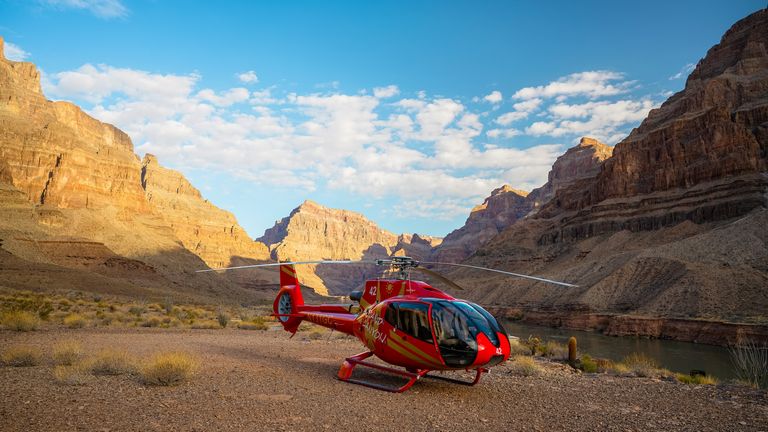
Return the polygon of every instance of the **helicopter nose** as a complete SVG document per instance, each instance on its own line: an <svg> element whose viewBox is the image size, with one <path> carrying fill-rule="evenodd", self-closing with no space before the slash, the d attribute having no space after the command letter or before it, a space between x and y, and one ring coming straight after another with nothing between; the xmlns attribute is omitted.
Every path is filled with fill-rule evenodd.
<svg viewBox="0 0 768 432"><path fill-rule="evenodd" d="M510 355L510 346L509 339L504 335L500 333L497 333L497 337L499 341L499 346L494 345L486 335L480 332L477 337L478 353L473 366L480 367L492 367L508 359Z"/></svg>

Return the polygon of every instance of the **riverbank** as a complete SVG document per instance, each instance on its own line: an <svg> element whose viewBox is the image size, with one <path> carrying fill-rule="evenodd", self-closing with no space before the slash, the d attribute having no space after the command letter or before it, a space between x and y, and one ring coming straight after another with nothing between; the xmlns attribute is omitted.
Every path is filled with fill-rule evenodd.
<svg viewBox="0 0 768 432"><path fill-rule="evenodd" d="M729 430L758 430L768 423L768 397L765 392L734 385L691 385L665 380L579 373L564 365L536 358L537 372L529 377L519 373L510 361L496 367L473 388L425 378L404 394L391 394L338 381L334 378L343 357L363 350L358 341L327 336L319 339L301 333L291 340L283 331L209 330L143 328L86 328L82 329L48 329L26 333L0 330L0 348L20 344L39 348L46 356L54 345L63 340L75 340L92 353L108 348L127 350L140 359L161 351L184 351L197 360L199 369L189 382L170 388L146 386L130 375L90 377L83 385L69 386L56 383L49 360L32 367L0 367L0 429L5 431L28 430L295 430L478 430L689 430L706 431Z"/></svg>
<svg viewBox="0 0 768 432"><path fill-rule="evenodd" d="M514 307L492 306L485 308L499 318L535 325L584 331L596 331L609 336L637 336L723 346L728 346L745 341L751 341L761 344L768 344L768 325L764 325L688 319L647 317L628 315L571 311L527 310Z"/></svg>

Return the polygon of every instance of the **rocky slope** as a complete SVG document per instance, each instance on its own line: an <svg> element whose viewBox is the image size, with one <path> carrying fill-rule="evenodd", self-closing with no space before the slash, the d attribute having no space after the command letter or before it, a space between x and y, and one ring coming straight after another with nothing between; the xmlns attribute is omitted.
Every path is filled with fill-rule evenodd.
<svg viewBox="0 0 768 432"><path fill-rule="evenodd" d="M439 244L439 239L416 235L396 235L380 228L361 214L355 212L328 208L311 201L305 201L287 217L280 220L261 237L257 240L268 245L273 259L282 261L323 260L370 260L388 257L393 254L411 254L418 257L427 255L435 245ZM379 273L380 269L369 265L306 265L299 270L300 282L313 287L320 293L344 294L356 288L366 279Z"/></svg>
<svg viewBox="0 0 768 432"><path fill-rule="evenodd" d="M555 192L595 177L601 170L602 162L611 156L613 148L604 144L593 138L584 137L577 146L571 148L557 159L549 173L547 183L529 193L517 190L505 185L492 191L482 204L475 207L462 227L448 234L440 245L436 247L432 254L433 260L443 262L461 262L506 228L521 219L537 212L542 205L551 200Z"/></svg>
<svg viewBox="0 0 768 432"><path fill-rule="evenodd" d="M114 126L99 122L71 103L46 101L40 87L40 74L32 63L9 61L0 55L0 207L1 285L19 288L49 288L106 290L120 286L120 293L157 296L180 291L191 296L220 296L243 299L253 295L232 283L229 276L193 274L196 269L246 260L268 259L266 247L252 242L231 215L206 202L181 174L161 167L149 156L142 165L128 136ZM98 274L102 282L94 287L92 274Z"/></svg>
<svg viewBox="0 0 768 432"><path fill-rule="evenodd" d="M141 182L148 202L155 213L160 214L186 248L202 259L211 267L226 267L235 257L263 260L269 260L269 251L263 243L253 241L239 224L233 214L215 206L203 198L199 191L179 172L162 167L154 155L148 154L143 157L141 168Z"/></svg>
<svg viewBox="0 0 768 432"><path fill-rule="evenodd" d="M477 252L470 262L555 277L580 284L581 288L569 289L459 272L455 275L474 288L472 296L487 303L552 311L604 312L747 322L768 321L768 233L768 174L766 170L768 140L768 11L762 10L736 23L699 63L686 82L685 89L670 98L613 150L613 155L601 164L596 175L559 188L534 216L512 225Z"/></svg>

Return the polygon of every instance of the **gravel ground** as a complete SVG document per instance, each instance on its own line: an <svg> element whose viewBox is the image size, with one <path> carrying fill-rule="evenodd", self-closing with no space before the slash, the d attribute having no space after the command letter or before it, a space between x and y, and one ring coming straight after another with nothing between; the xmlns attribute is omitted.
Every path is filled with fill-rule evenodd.
<svg viewBox="0 0 768 432"><path fill-rule="evenodd" d="M506 365L498 366L474 388L425 379L403 394L391 394L334 380L343 357L362 351L362 345L351 339L302 340L301 334L289 340L286 333L236 330L170 330L142 329L114 329L48 330L31 333L0 332L0 351L13 344L37 345L50 357L51 347L60 340L77 339L91 354L108 347L127 349L138 358L146 358L159 351L187 351L200 362L200 370L190 382L173 388L147 387L131 376L93 377L82 387L56 384L49 359L39 366L22 368L0 366L0 431L78 430L99 431L230 430L509 430L547 431L552 430L675 430L708 431L768 430L768 394L730 385L696 386L650 379L576 374L565 366L543 362L544 372L536 377L514 376Z"/></svg>

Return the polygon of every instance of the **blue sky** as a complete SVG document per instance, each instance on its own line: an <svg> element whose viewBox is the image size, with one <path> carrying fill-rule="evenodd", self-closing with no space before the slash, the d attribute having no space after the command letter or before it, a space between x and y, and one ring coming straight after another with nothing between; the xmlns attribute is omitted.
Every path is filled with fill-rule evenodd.
<svg viewBox="0 0 768 432"><path fill-rule="evenodd" d="M138 154L155 153L164 165L181 170L212 202L233 212L254 238L307 198L331 207L357 210L390 231L444 235L462 224L471 208L502 183L527 190L543 184L554 159L586 134L614 145L674 91L682 89L688 71L735 21L765 6L764 1L599 1L561 2L379 1L258 1L224 2L97 0L0 0L0 34L6 39L6 55L38 64L47 97L73 101L101 120L116 124L132 136Z"/></svg>

